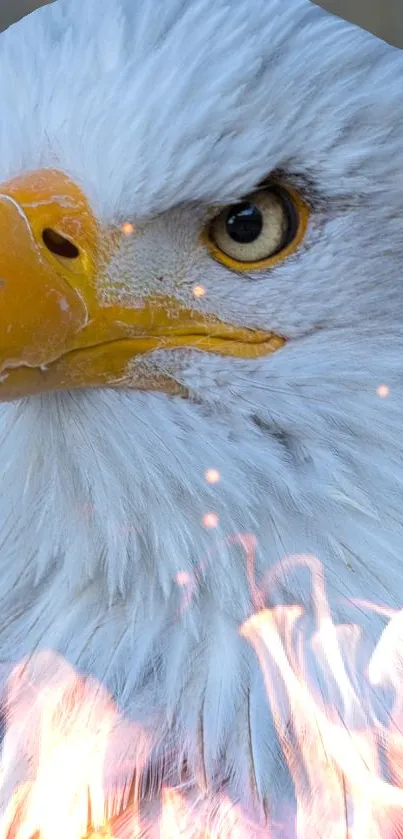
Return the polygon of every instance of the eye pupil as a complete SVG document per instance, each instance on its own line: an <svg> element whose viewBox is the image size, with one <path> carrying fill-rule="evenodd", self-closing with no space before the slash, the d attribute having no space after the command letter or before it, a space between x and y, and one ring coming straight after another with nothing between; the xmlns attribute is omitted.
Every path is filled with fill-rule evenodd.
<svg viewBox="0 0 403 839"><path fill-rule="evenodd" d="M261 234L263 227L263 219L262 214L258 207L254 204L249 202L243 202L230 208L226 220L226 228L229 236L236 242L242 244L248 244L254 242Z"/></svg>

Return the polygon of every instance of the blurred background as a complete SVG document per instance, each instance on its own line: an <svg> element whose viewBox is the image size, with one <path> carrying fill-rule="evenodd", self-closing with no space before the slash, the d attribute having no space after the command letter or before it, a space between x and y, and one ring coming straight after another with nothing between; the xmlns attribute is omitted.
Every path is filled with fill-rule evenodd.
<svg viewBox="0 0 403 839"><path fill-rule="evenodd" d="M402 0L320 0L320 4L333 12L353 21L374 32L381 37L403 48L403 11ZM0 0L0 29L5 28L17 19L40 5L43 5L50 0Z"/></svg>

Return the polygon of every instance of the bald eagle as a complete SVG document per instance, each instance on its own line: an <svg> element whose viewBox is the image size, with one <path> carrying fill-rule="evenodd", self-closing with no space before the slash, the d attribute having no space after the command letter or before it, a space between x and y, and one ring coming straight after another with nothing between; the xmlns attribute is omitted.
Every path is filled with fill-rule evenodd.
<svg viewBox="0 0 403 839"><path fill-rule="evenodd" d="M146 760L138 736L126 736L108 765L102 789L112 819L127 809L134 778L141 806L151 806L163 789L179 790L191 800L227 800L250 820L249 836L265 835L286 803L292 824L298 804L288 753L293 748L302 768L303 756L293 739L294 710L277 660L266 673L243 627L258 613L280 616L298 608L299 643L310 649L320 620L313 578L322 581L333 625L359 627L362 674L389 617L402 606L403 398L403 175L402 53L302 0L57 0L3 33L0 40L0 659L6 671L52 652L82 677L105 688L131 731L142 732L149 745ZM20 740L6 699L0 800L5 813L13 790L25 777L29 706L25 706L25 736ZM329 694L331 664L310 657L309 689L316 696ZM350 674L348 650L342 664L364 709L369 682ZM388 708L384 684L376 697L381 710ZM330 690L342 720L348 713ZM278 703L268 696L268 679ZM331 795L323 813L331 814Z"/></svg>

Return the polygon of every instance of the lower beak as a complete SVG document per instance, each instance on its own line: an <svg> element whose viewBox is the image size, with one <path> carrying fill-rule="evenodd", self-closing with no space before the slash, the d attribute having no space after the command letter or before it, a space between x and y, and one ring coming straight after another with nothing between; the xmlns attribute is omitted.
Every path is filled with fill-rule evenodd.
<svg viewBox="0 0 403 839"><path fill-rule="evenodd" d="M185 307L173 299L161 296L145 299L135 306L126 303L111 305L103 302L102 275L124 233L116 230L102 232L81 189L61 171L43 170L28 174L4 185L0 190L0 399L7 400L48 390L104 386L133 386L132 362L140 355L159 349L191 348L234 356L251 357L269 354L284 344L284 339L274 334L239 328Z"/></svg>

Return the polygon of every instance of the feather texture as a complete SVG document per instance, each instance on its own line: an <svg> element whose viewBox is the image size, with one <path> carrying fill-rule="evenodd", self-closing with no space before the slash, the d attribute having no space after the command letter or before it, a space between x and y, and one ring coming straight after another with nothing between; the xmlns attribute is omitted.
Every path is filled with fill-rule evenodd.
<svg viewBox="0 0 403 839"><path fill-rule="evenodd" d="M267 358L235 359L190 350L155 353L132 366L133 383L146 371L171 377L189 393L188 399L149 392L106 390L47 394L0 406L0 658L8 675L23 661L38 680L49 678L46 650L60 657L72 678L88 680L115 711L100 797L90 793L91 821L113 818L117 837L133 836L133 811L141 798L140 836L159 835L163 813L190 808L174 835L244 836L267 836L268 825L287 822L291 839L295 823L295 766L308 784L304 762L295 744L295 732L308 730L313 715L298 720L272 647L265 651L276 703L243 627L256 610L275 610L285 670L297 674L298 653L304 653L298 679L307 681L321 708L323 694L347 718L331 666L314 636L323 625L324 590L336 625L356 624L362 633L340 631L342 654L336 669L352 682L365 725L374 723L365 666L390 614L401 607L403 588L402 523L403 300L401 291L403 187L402 54L303 0L215 0L58 0L3 34L0 41L0 180L40 166L62 168L82 185L100 222L113 226L131 218L135 228L106 269L112 301L163 292L200 311L246 327L272 330L288 337L285 348ZM214 209L245 196L273 171L301 193L312 210L303 246L286 262L258 273L235 273L213 260L199 238ZM23 729L17 729L19 695L5 690L3 761L0 795L3 821L13 790L26 781L27 765L34 765L39 705L28 703ZM80 827L88 821L88 785L79 789ZM288 641L282 609L301 609ZM387 686L381 685L376 708L388 710ZM349 671L351 649L358 650L358 674ZM220 480L209 484L205 471L215 468ZM199 300L192 293L198 283L207 291ZM289 557L312 557L304 564Z"/></svg>

